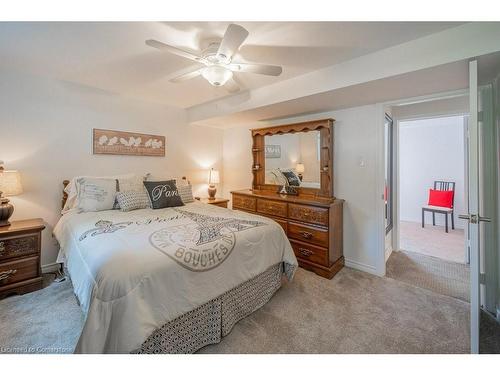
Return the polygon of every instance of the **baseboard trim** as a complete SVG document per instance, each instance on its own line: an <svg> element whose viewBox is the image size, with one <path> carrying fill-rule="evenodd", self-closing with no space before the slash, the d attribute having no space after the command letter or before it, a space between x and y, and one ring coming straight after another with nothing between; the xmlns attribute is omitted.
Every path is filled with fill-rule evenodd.
<svg viewBox="0 0 500 375"><path fill-rule="evenodd" d="M378 273L376 267L359 262L345 258L345 266L362 271L368 273L376 275L378 275Z"/></svg>
<svg viewBox="0 0 500 375"><path fill-rule="evenodd" d="M41 266L42 272L43 273L55 272L59 270L60 268L60 264L58 263L50 263Z"/></svg>

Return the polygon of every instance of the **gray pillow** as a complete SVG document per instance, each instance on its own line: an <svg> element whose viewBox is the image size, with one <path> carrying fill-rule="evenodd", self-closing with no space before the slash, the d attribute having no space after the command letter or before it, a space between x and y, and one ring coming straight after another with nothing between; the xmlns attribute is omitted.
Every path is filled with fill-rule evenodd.
<svg viewBox="0 0 500 375"><path fill-rule="evenodd" d="M192 186L190 185L184 185L182 186L178 186L178 191L182 200L182 201L184 204L194 202L194 200L192 190Z"/></svg>
<svg viewBox="0 0 500 375"><path fill-rule="evenodd" d="M138 209L142 209L150 207L150 202L148 194L144 191L128 191L124 192L118 192L116 196L117 201L121 211L126 212Z"/></svg>
<svg viewBox="0 0 500 375"><path fill-rule="evenodd" d="M184 205L176 186L175 180L169 180L167 181L145 181L143 182L148 194L151 204L151 208L155 209L159 209L169 207L176 207Z"/></svg>

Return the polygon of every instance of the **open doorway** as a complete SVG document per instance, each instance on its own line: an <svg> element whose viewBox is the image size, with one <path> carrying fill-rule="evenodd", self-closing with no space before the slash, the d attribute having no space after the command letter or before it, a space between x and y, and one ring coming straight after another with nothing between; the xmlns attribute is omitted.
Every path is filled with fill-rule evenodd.
<svg viewBox="0 0 500 375"><path fill-rule="evenodd" d="M386 153L385 193L386 209L393 211L386 214L386 276L442 294L468 301L470 297L469 284L470 273L468 263L465 223L457 217L466 210L467 161L466 137L468 114L468 95L456 95L449 97L438 97L410 103L404 103L386 107Z"/></svg>
<svg viewBox="0 0 500 375"><path fill-rule="evenodd" d="M458 219L458 214L466 211L465 179L466 173L466 148L465 137L466 115L453 115L449 116L402 120L398 122L399 133L399 227L400 249L458 263L469 263L465 249L464 221Z"/></svg>

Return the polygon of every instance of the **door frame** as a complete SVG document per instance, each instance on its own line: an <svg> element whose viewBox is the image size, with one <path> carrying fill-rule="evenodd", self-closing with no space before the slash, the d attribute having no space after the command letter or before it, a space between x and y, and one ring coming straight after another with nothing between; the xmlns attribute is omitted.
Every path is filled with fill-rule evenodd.
<svg viewBox="0 0 500 375"><path fill-rule="evenodd" d="M377 217L377 233L378 251L376 265L376 273L381 276L386 275L386 260L387 256L385 246L385 206L383 197L385 180L385 146L384 127L386 107L391 106L446 99L469 95L469 89L461 89L409 98L385 102L377 104L377 114L378 118L377 129L377 149L376 180L377 184L376 195L378 197L376 206L378 214ZM393 222L391 247L393 251L399 249L400 242L399 235L400 228L399 224L400 216L400 207L399 203L400 197L399 151L399 119L395 119L392 115L394 121L393 132L393 185ZM467 115L469 113L452 112L434 116L428 116L425 118Z"/></svg>

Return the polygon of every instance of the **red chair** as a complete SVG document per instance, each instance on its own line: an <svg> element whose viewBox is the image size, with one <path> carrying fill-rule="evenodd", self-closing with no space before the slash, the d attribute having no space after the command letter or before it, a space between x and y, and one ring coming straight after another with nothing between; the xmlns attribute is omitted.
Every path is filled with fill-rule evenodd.
<svg viewBox="0 0 500 375"><path fill-rule="evenodd" d="M435 226L435 213L445 214L445 230L448 234L448 214L451 214L451 221L453 231L454 229L454 208L455 186L455 182L439 181L434 181L434 188L435 194L431 189L429 196L429 204L422 207L422 228L424 228L425 216L426 211L432 212L433 226ZM439 192L449 192L449 194L439 194Z"/></svg>

